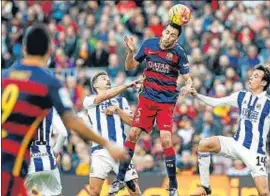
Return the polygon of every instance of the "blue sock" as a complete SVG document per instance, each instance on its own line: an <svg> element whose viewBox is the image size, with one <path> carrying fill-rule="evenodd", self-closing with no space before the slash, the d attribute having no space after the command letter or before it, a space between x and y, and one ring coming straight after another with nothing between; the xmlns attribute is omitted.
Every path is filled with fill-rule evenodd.
<svg viewBox="0 0 270 196"><path fill-rule="evenodd" d="M173 148L174 147L170 147L166 149L164 149L164 153L166 158L165 157L165 162L167 170L167 172L169 180L169 188L177 188L178 186L178 185L176 177L176 159L175 152Z"/></svg>
<svg viewBox="0 0 270 196"><path fill-rule="evenodd" d="M117 180L122 181L124 181L125 175L127 170L129 166L134 153L135 145L136 144L129 141L126 141L124 145L127 149L129 155L129 159L127 161L121 162L120 162L118 175L117 176Z"/></svg>

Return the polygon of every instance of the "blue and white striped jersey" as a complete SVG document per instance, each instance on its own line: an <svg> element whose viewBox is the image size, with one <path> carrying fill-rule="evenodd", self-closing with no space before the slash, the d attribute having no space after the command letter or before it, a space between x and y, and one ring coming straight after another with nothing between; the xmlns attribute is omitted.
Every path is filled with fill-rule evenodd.
<svg viewBox="0 0 270 196"><path fill-rule="evenodd" d="M131 113L130 107L127 101L124 97L116 97L105 101L97 105L95 103L94 105L95 95L90 96L85 98L83 103L84 107L87 111L88 116L87 117L88 122L90 122L91 126L98 134L107 139L114 142L120 146L123 146L123 144L126 138L125 129L124 123L122 121L120 117L116 112L112 115L105 115L104 111L110 106L118 106L124 111L128 113ZM93 142L92 145L92 151L96 150L101 148L98 144Z"/></svg>
<svg viewBox="0 0 270 196"><path fill-rule="evenodd" d="M238 129L234 137L235 140L240 143L247 148L260 154L266 155L266 148L267 136L269 132L270 128L270 99L267 95L265 91L254 97L251 92L247 91L241 91L232 94L231 96L220 98L213 98L205 96L198 94L198 98L205 102L207 104L213 106L229 105L234 106L239 108L239 112L240 116Z"/></svg>
<svg viewBox="0 0 270 196"><path fill-rule="evenodd" d="M34 170L35 172L52 170L56 168L56 162L54 154L54 151L52 147L53 143L52 138L52 133L56 131L59 135L58 134L58 139L57 142L62 140L60 139L59 141L59 137L61 137L65 140L67 136L67 131L60 117L57 113L55 109L51 109L48 114L44 119L38 129L37 136L36 140L32 142L30 149L31 161L30 166L31 170ZM60 145L55 144L58 146Z"/></svg>

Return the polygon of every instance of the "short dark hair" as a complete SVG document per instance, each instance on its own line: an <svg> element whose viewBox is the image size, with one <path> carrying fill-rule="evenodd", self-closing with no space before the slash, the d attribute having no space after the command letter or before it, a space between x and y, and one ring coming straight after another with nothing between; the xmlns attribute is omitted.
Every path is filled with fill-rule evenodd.
<svg viewBox="0 0 270 196"><path fill-rule="evenodd" d="M23 42L26 49L27 54L31 55L42 56L46 55L47 51L48 52L50 44L50 35L48 29L42 24L37 24L30 27L26 30L26 33L23 39Z"/></svg>
<svg viewBox="0 0 270 196"><path fill-rule="evenodd" d="M178 30L179 34L178 33L178 38L181 34L182 32L182 27L181 26L171 22L167 25L169 25L174 28Z"/></svg>
<svg viewBox="0 0 270 196"><path fill-rule="evenodd" d="M262 80L265 80L267 83L263 90L266 91L268 88L270 84L270 70L266 67L262 65L258 65L253 69L256 70L260 70L264 72L264 76L263 76Z"/></svg>
<svg viewBox="0 0 270 196"><path fill-rule="evenodd" d="M96 93L95 87L94 89L94 84L95 84L98 77L102 75L108 75L106 71L100 71L96 73L93 77L91 81L92 87L92 88Z"/></svg>

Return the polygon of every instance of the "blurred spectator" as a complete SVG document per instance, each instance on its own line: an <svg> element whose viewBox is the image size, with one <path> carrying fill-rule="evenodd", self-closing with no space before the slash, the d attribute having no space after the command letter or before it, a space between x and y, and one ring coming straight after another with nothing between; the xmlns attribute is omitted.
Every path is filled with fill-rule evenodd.
<svg viewBox="0 0 270 196"><path fill-rule="evenodd" d="M117 54L110 54L109 57L108 73L109 76L113 78L115 78L120 70L121 70L121 67L119 65L119 60Z"/></svg>
<svg viewBox="0 0 270 196"><path fill-rule="evenodd" d="M192 123L191 119L187 118L184 118L183 120L179 122L180 126L180 128L177 132L178 136L180 136L182 139L182 149L185 150L191 149L192 141L193 134L195 133L194 127L193 129L192 124Z"/></svg>
<svg viewBox="0 0 270 196"><path fill-rule="evenodd" d="M233 166L232 167L228 169L227 174L227 175L232 176L245 176L249 175L250 171L243 163L243 162L239 160L235 160L233 163Z"/></svg>
<svg viewBox="0 0 270 196"><path fill-rule="evenodd" d="M197 122L195 124L196 133L199 134L200 134L201 139L215 135L221 135L222 133L222 126L220 118L212 113L211 109L208 109L199 115Z"/></svg>
<svg viewBox="0 0 270 196"><path fill-rule="evenodd" d="M107 50L105 49L104 44L102 40L98 40L96 44L96 46L94 52L92 53L90 62L91 66L96 67L103 67L108 66L108 62L109 54Z"/></svg>
<svg viewBox="0 0 270 196"><path fill-rule="evenodd" d="M49 66L55 74L67 87L77 111L82 110L82 101L85 95L91 95L91 75L100 69L107 70L112 80L113 86L117 86L141 76L146 64L141 63L139 67L128 71L124 70L124 66L127 50L123 39L124 35L133 36L137 51L145 38L146 39L161 35L163 28L168 23L168 11L174 4L179 2L171 1L42 1L2 1L1 5L2 11L1 38L2 44L1 61L2 69L8 68L23 56L22 43L22 36L25 32L26 28L36 22L44 22L50 30L53 42L52 55ZM217 1L213 3L206 1L179 1L192 9L192 17L189 23L184 26L179 41L187 53L190 64L190 68L195 87L199 93L217 97L226 96L247 87L247 83L242 82L252 74L252 68L260 62L270 67L270 60L269 1L252 2L244 1ZM219 107L213 108L202 105L199 101L188 96L184 97L180 96L176 104L174 115L174 133L172 137L174 147L177 152L180 172L193 173L197 171L197 165L196 146L201 138L222 134L230 137L237 129L238 109L233 107ZM152 135L143 135L138 143L134 160L135 166L139 171L165 173L163 151L158 135L159 133L154 127ZM85 175L89 169L87 152L85 144L72 134L61 160L62 172L71 174ZM213 173L219 174L225 173L232 163L223 158L213 155ZM130 103L132 108L136 107L138 94L136 89L130 89L122 94ZM178 81L180 90L185 81L181 76ZM235 167L241 168L238 163Z"/></svg>
<svg viewBox="0 0 270 196"><path fill-rule="evenodd" d="M82 85L78 84L77 83L76 78L72 76L68 76L67 79L67 88L70 94L72 100L74 104L74 108L78 110L82 107L82 103L84 98L84 91Z"/></svg>

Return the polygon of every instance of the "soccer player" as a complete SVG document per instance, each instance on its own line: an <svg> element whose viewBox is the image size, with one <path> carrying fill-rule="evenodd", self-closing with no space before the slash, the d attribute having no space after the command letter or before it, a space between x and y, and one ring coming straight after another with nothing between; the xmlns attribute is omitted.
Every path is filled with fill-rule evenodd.
<svg viewBox="0 0 270 196"><path fill-rule="evenodd" d="M37 140L33 141L30 148L30 152L31 160L26 180L26 186L28 190L28 194L31 195L31 189L35 186L39 192L43 195L47 196L56 195L61 195L62 189L60 174L56 163L56 159L68 136L67 131L60 117L54 109L50 109L48 114L40 125L38 129ZM52 149L52 133L56 131L58 134L57 141Z"/></svg>
<svg viewBox="0 0 270 196"><path fill-rule="evenodd" d="M240 116L239 123L239 127L234 137L215 136L204 139L199 143L198 150L198 158L201 184L192 195L210 195L211 193L209 177L209 170L211 153L217 153L220 155L233 159L239 159L243 161L251 171L251 174L254 179L258 192L260 196L269 196L268 178L267 167L266 168L267 161L266 146L267 138L270 128L270 97L265 93L270 83L270 71L265 67L259 65L254 69L253 73L249 79L249 90L237 92L229 96L221 98L213 98L198 94L195 89L191 89L191 93L208 105L216 107L217 106L228 105L238 107Z"/></svg>
<svg viewBox="0 0 270 196"><path fill-rule="evenodd" d="M115 97L128 88L136 84L138 81L131 82L130 84L125 84L111 89L111 83L110 79L105 71L101 71L94 75L92 81L92 86L96 93L96 94L85 98L83 103L84 107L87 111L88 123L92 126L94 130L103 137L118 144L119 146L123 146L126 136L124 124L130 125L132 120L131 111L128 102L124 97ZM91 163L91 169L89 182L90 186L90 196L99 196L105 179L107 178L110 171L114 171L117 175L119 167L119 163L114 161L107 151L98 144L93 142L92 146ZM124 179L127 185L129 193L132 195L141 195L138 183L138 175L132 163L131 163L127 171Z"/></svg>
<svg viewBox="0 0 270 196"><path fill-rule="evenodd" d="M192 87L192 80L189 74L189 66L187 57L184 50L177 42L178 38L181 33L181 27L173 24L169 24L164 28L161 38L152 38L144 41L134 58L135 46L132 37L124 37L128 50L128 52L125 63L125 67L127 70L136 68L141 63L145 60L146 67L144 71L145 79L143 83L143 88L139 98L139 102L133 119L132 126L124 145L128 150L130 157L133 157L135 145L142 131L149 133L152 129L153 125L155 121L160 132L160 136L165 156L165 160L169 181L169 195L171 196L178 195L177 188L175 151L172 145L171 137L172 137L173 112L176 101L179 94L177 90L177 79L180 74L183 75L185 82L185 86L180 93L184 95ZM111 194L115 193L124 188L125 184L123 181L125 174L130 162L130 158L129 161L121 163L117 179L110 190Z"/></svg>
<svg viewBox="0 0 270 196"><path fill-rule="evenodd" d="M26 33L23 40L24 52L25 56L22 60L17 62L8 69L2 72L2 150L1 157L3 161L1 173L2 181L2 187L1 192L3 196L19 196L26 195L26 191L24 187L24 179L27 173L30 159L29 146L34 138L37 129L43 119L48 113L50 108L54 106L61 117L63 122L67 128L76 132L86 140L91 140L98 143L108 149L114 159L126 159L128 156L124 149L118 147L96 134L83 123L83 121L76 116L72 110L72 103L67 92L62 86L59 80L53 77L50 71L45 69L51 52L51 41L49 33L45 26L40 25L36 25L29 28Z"/></svg>

